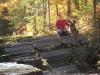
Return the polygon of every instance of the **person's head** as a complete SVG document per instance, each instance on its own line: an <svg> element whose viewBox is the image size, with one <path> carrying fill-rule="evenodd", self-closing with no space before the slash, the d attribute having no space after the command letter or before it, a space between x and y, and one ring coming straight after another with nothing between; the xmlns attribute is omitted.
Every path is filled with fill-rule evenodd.
<svg viewBox="0 0 100 75"><path fill-rule="evenodd" d="M61 12L59 12L57 16L59 17L57 18L63 18L63 16Z"/></svg>

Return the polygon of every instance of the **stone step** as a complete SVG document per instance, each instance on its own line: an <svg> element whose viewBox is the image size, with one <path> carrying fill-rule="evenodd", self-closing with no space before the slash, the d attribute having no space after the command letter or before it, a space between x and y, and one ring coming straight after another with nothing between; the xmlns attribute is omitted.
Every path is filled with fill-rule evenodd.
<svg viewBox="0 0 100 75"><path fill-rule="evenodd" d="M20 63L30 64L39 68L42 68L43 67L41 59L47 59L49 64L51 65L49 66L55 67L65 65L67 63L74 62L74 63L78 61L78 62L81 61L88 61L86 60L92 57L92 56L88 58L88 56L93 55L94 57L95 52L95 48L91 47L91 45L89 41L87 39L80 37L76 39L73 37L68 37L71 39L64 39L64 40L60 38L56 37L49 38L45 37L46 38L36 39L31 42L23 44L25 43L21 43L15 44L10 45L10 47L5 49L6 52L13 57L13 60L15 60ZM67 47L66 45L68 45L68 41L71 45L71 47ZM63 44L61 43L64 42ZM92 60L87 60L90 61Z"/></svg>
<svg viewBox="0 0 100 75"><path fill-rule="evenodd" d="M67 65L59 67L53 68L52 71L46 70L48 71L43 71L43 75L71 75L80 73L80 72L77 67L78 66L76 66L73 64L69 65Z"/></svg>

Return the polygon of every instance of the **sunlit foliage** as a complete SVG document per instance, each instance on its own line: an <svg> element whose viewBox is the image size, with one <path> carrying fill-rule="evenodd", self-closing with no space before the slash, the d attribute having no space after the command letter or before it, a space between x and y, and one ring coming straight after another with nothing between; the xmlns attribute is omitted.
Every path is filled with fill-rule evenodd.
<svg viewBox="0 0 100 75"><path fill-rule="evenodd" d="M0 9L1 11L3 7L7 7L9 14L8 19L10 20L10 24L13 25L13 34L16 35L28 34L33 35L42 35L46 34L46 35L55 33L56 29L55 28L55 21L57 17L57 12L61 12L63 13L65 18L67 18L67 19L71 17L72 16L77 16L77 26L78 30L84 34L83 32L82 32L85 26L84 24L86 24L90 25L90 30L92 26L91 24L93 23L91 23L92 19L92 8L93 10L92 0L3 0L3 3L2 1L0 5ZM70 16L68 17L67 13L68 9L68 1L70 1ZM2 19L2 14L0 11L0 16ZM90 32L92 31L88 31L85 33ZM84 16L88 15L87 16L87 17ZM50 9L49 7L50 4ZM50 15L49 13L50 10ZM84 21L85 20L87 21ZM85 22L87 23L84 23Z"/></svg>

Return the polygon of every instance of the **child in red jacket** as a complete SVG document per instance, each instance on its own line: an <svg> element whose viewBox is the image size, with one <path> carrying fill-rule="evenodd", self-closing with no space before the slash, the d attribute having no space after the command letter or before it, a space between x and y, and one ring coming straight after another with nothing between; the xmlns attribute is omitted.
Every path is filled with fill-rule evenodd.
<svg viewBox="0 0 100 75"><path fill-rule="evenodd" d="M70 27L69 26L69 25L67 20L63 18L62 14L60 12L58 15L58 19L56 21L56 26L58 34L60 37L63 36L68 36L69 34L68 30L65 29Z"/></svg>

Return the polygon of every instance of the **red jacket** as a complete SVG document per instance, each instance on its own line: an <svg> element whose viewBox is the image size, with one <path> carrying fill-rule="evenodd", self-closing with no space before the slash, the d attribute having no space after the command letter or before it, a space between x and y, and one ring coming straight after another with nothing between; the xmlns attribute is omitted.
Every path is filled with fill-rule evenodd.
<svg viewBox="0 0 100 75"><path fill-rule="evenodd" d="M67 26L69 26L68 21L64 19L59 19L56 21L56 25L57 29L63 29Z"/></svg>

